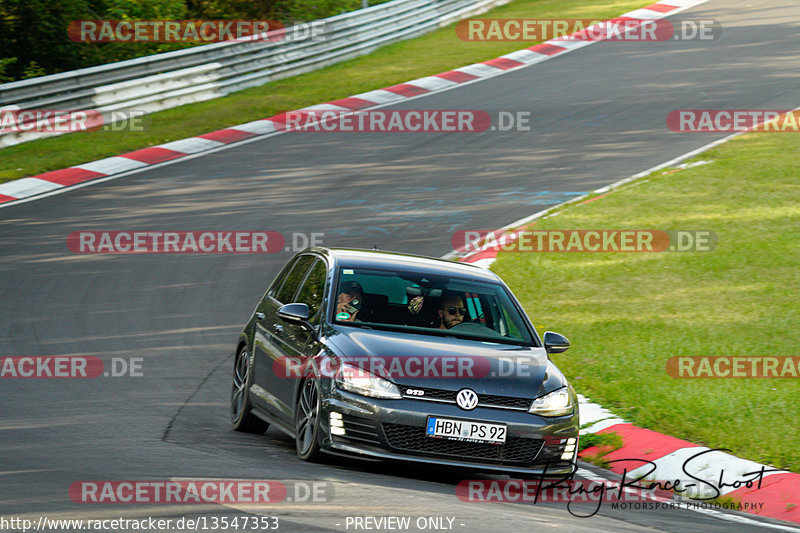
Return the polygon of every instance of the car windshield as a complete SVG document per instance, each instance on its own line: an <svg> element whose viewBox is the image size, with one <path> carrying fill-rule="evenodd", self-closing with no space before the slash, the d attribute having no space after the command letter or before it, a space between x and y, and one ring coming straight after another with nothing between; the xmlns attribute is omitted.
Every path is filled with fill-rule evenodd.
<svg viewBox="0 0 800 533"><path fill-rule="evenodd" d="M492 342L528 345L537 345L535 338L502 284L459 277L453 277L417 272L340 267L337 274L332 322L339 324L367 328L398 330L424 334L454 336Z"/></svg>

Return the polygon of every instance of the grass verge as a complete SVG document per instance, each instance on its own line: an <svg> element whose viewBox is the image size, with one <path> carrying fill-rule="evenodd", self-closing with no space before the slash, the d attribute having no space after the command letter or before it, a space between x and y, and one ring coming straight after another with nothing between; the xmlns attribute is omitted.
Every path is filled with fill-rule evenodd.
<svg viewBox="0 0 800 533"><path fill-rule="evenodd" d="M683 379L670 377L664 367L671 356L797 356L800 343L800 161L800 136L770 133L745 135L701 155L712 163L673 173L663 171L632 183L590 203L566 206L555 216L535 222L535 229L617 229L710 230L716 233L718 244L712 252L616 253L501 253L493 268L511 286L536 324L566 334L574 344L568 353L552 357L579 391L635 424L714 448L730 448L735 455L800 472L800 378Z"/></svg>
<svg viewBox="0 0 800 533"><path fill-rule="evenodd" d="M369 55L316 71L232 94L223 98L184 106L148 115L148 128L140 132L114 132L100 131L72 134L25 143L0 150L0 183L164 143L271 116L279 113L396 84L494 58L509 52L531 46L535 42L467 42L457 39L454 24L423 36L386 46ZM646 5L651 2L639 0L518 0L495 9L480 17L549 19L558 18L607 19Z"/></svg>
<svg viewBox="0 0 800 533"><path fill-rule="evenodd" d="M587 453L580 457L580 459L591 463L602 468L608 468L609 464L604 456L623 447L623 442L621 436L617 433L612 432L610 433L598 433L581 435L579 442L579 452L583 452L585 449L596 447L595 453Z"/></svg>

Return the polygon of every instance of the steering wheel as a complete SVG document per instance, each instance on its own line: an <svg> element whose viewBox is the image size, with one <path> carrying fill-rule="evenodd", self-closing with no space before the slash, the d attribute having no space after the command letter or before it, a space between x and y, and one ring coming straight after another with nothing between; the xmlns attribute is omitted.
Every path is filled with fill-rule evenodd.
<svg viewBox="0 0 800 533"><path fill-rule="evenodd" d="M454 330L458 330L462 332L469 333L469 332L484 333L486 329L492 329L487 326L483 324L474 322L466 321L468 322L462 322L449 329Z"/></svg>

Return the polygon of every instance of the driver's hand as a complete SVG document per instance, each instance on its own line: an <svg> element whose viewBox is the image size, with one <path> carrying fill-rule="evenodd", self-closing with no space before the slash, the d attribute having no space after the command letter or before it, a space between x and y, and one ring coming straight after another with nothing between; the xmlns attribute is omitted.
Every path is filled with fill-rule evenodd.
<svg viewBox="0 0 800 533"><path fill-rule="evenodd" d="M358 310L351 312L347 309L351 306L349 306L349 302L339 302L337 305L336 315L337 313L337 320L348 321L354 321L358 312ZM339 313L346 313L350 315L347 319L338 318Z"/></svg>

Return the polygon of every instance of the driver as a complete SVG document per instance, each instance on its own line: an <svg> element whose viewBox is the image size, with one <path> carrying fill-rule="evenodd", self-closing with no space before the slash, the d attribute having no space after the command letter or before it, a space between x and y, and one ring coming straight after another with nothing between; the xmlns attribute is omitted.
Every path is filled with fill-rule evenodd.
<svg viewBox="0 0 800 533"><path fill-rule="evenodd" d="M440 322L439 329L449 329L461 323L467 314L467 310L464 306L463 300L459 295L452 293L448 293L443 295L439 305L438 314L440 318Z"/></svg>

